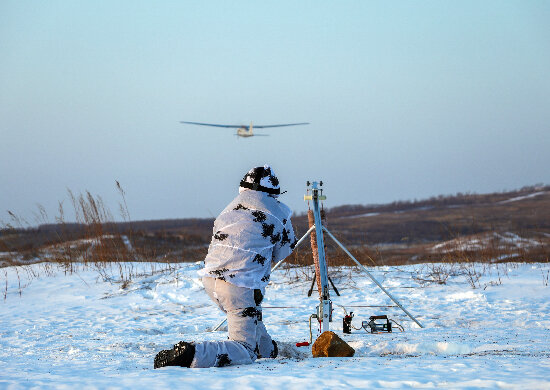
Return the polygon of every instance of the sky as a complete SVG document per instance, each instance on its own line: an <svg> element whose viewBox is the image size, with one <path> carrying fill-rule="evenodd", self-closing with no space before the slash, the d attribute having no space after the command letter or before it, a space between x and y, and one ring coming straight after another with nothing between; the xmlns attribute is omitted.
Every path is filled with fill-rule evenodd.
<svg viewBox="0 0 550 390"><path fill-rule="evenodd" d="M120 197L114 181L123 186L132 220L201 217L215 217L237 193L239 181L251 167L270 163L287 193L280 198L298 213L307 210L303 198L306 180L324 180L326 207L420 199L442 194L494 192L550 182L550 2L544 1L299 1L92 1L0 1L0 221L9 222L8 210L33 224L38 205L42 205L53 221L60 201L69 210L68 189L78 194L87 191L100 196L118 220ZM257 130L269 137L238 138L231 129L196 127L179 124L181 120L228 124L310 122L307 126Z"/></svg>

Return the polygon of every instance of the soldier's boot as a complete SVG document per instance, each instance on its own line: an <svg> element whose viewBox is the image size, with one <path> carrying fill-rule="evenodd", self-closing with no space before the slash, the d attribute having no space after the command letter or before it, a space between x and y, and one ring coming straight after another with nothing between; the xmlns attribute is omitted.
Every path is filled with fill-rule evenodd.
<svg viewBox="0 0 550 390"><path fill-rule="evenodd" d="M190 366L195 354L195 347L193 344L181 341L175 345L171 350L163 350L159 352L156 356L154 360L154 367L155 369L167 366L173 366L190 367Z"/></svg>

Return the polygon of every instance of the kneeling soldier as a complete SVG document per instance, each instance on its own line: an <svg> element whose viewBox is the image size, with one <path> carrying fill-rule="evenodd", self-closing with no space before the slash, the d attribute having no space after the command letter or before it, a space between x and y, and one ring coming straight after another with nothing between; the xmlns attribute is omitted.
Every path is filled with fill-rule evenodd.
<svg viewBox="0 0 550 390"><path fill-rule="evenodd" d="M193 367L219 367L234 364L249 364L260 358L277 357L277 345L268 333L262 321L261 303L270 277L272 261L282 260L291 253L296 243L290 218L291 209L277 200L280 193L279 182L273 171L267 164L250 170L240 183L239 194L222 212L215 221L212 240L205 261L205 268L199 271L206 291L209 296L227 316L229 341L190 343L182 341L175 345L173 349L159 352L155 358L154 367L174 366Z"/></svg>

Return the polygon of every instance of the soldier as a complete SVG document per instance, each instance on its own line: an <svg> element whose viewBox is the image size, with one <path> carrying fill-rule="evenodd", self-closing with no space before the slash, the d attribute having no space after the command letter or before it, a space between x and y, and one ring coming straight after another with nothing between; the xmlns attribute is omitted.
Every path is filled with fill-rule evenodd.
<svg viewBox="0 0 550 390"><path fill-rule="evenodd" d="M280 194L279 180L267 164L250 170L240 183L239 194L222 212L214 222L213 236L205 261L205 268L199 271L206 291L209 296L227 316L229 341L192 343L181 341L170 350L163 350L155 356L154 369L170 365L196 368L254 363L257 358L275 358L278 352L277 344L268 333L262 321L261 303L270 277L272 261L282 260L292 252L296 242L290 218L292 211L277 199Z"/></svg>

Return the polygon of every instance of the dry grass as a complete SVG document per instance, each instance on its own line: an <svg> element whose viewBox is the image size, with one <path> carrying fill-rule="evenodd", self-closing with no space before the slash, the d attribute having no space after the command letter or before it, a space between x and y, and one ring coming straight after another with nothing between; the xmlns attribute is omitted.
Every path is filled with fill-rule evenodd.
<svg viewBox="0 0 550 390"><path fill-rule="evenodd" d="M328 228L348 249L358 261L367 266L382 266L408 264L419 264L426 282L445 284L451 275L465 275L472 287L481 288L479 267L474 267L475 263L497 264L503 262L548 262L550 257L550 187L533 187L511 192L485 195L461 195L435 198L416 202L395 202L389 205L371 206L344 206L327 210ZM117 180L116 187L120 196L118 222L100 197L89 192L78 194L69 191L70 209L75 221L66 221L67 210L61 202L52 224L44 208L39 205L34 215L35 226L8 210L9 222L0 222L0 266L16 265L18 273L32 273L29 264L40 263L40 272L48 274L59 268L68 273L76 272L77 267L93 267L106 280L127 286L136 275L131 262L136 261L155 263L150 272L173 268L175 263L200 261L205 257L212 232L213 219L197 219L150 221L132 221L127 205L125 191ZM313 273L311 267L303 267L314 263L308 241L286 260L287 269L296 269L294 278L311 280ZM328 265L334 269L344 266L356 266L344 252L326 236ZM292 217L298 236L307 230L307 220L304 214ZM548 272L541 271L544 283L548 284ZM496 275L495 283L499 283L501 275Z"/></svg>
<svg viewBox="0 0 550 390"><path fill-rule="evenodd" d="M36 220L51 228L43 229L31 227L28 222L9 211L10 221L3 224L0 239L0 266L14 266L20 295L25 286L21 284L21 273L26 273L25 280L31 280L43 274L49 275L58 270L70 274L83 269L95 269L105 281L120 283L122 288L128 287L136 276L143 276L134 268L133 261L150 262L150 274L161 272L173 272L178 262L166 255L166 251L162 251L162 260L156 254L156 247L143 242L143 233L134 232L130 224L128 229L121 230L100 196L95 196L89 192L77 195L68 189L69 197L76 222L66 222L66 209L60 201L54 225L49 225L48 217L43 207L39 206ZM115 182L123 201L119 205L121 216L126 223L131 222L124 191L119 182ZM3 295L6 300L8 289L8 272L4 270L5 285ZM39 266L30 266L38 262ZM142 244L135 246L135 242Z"/></svg>

